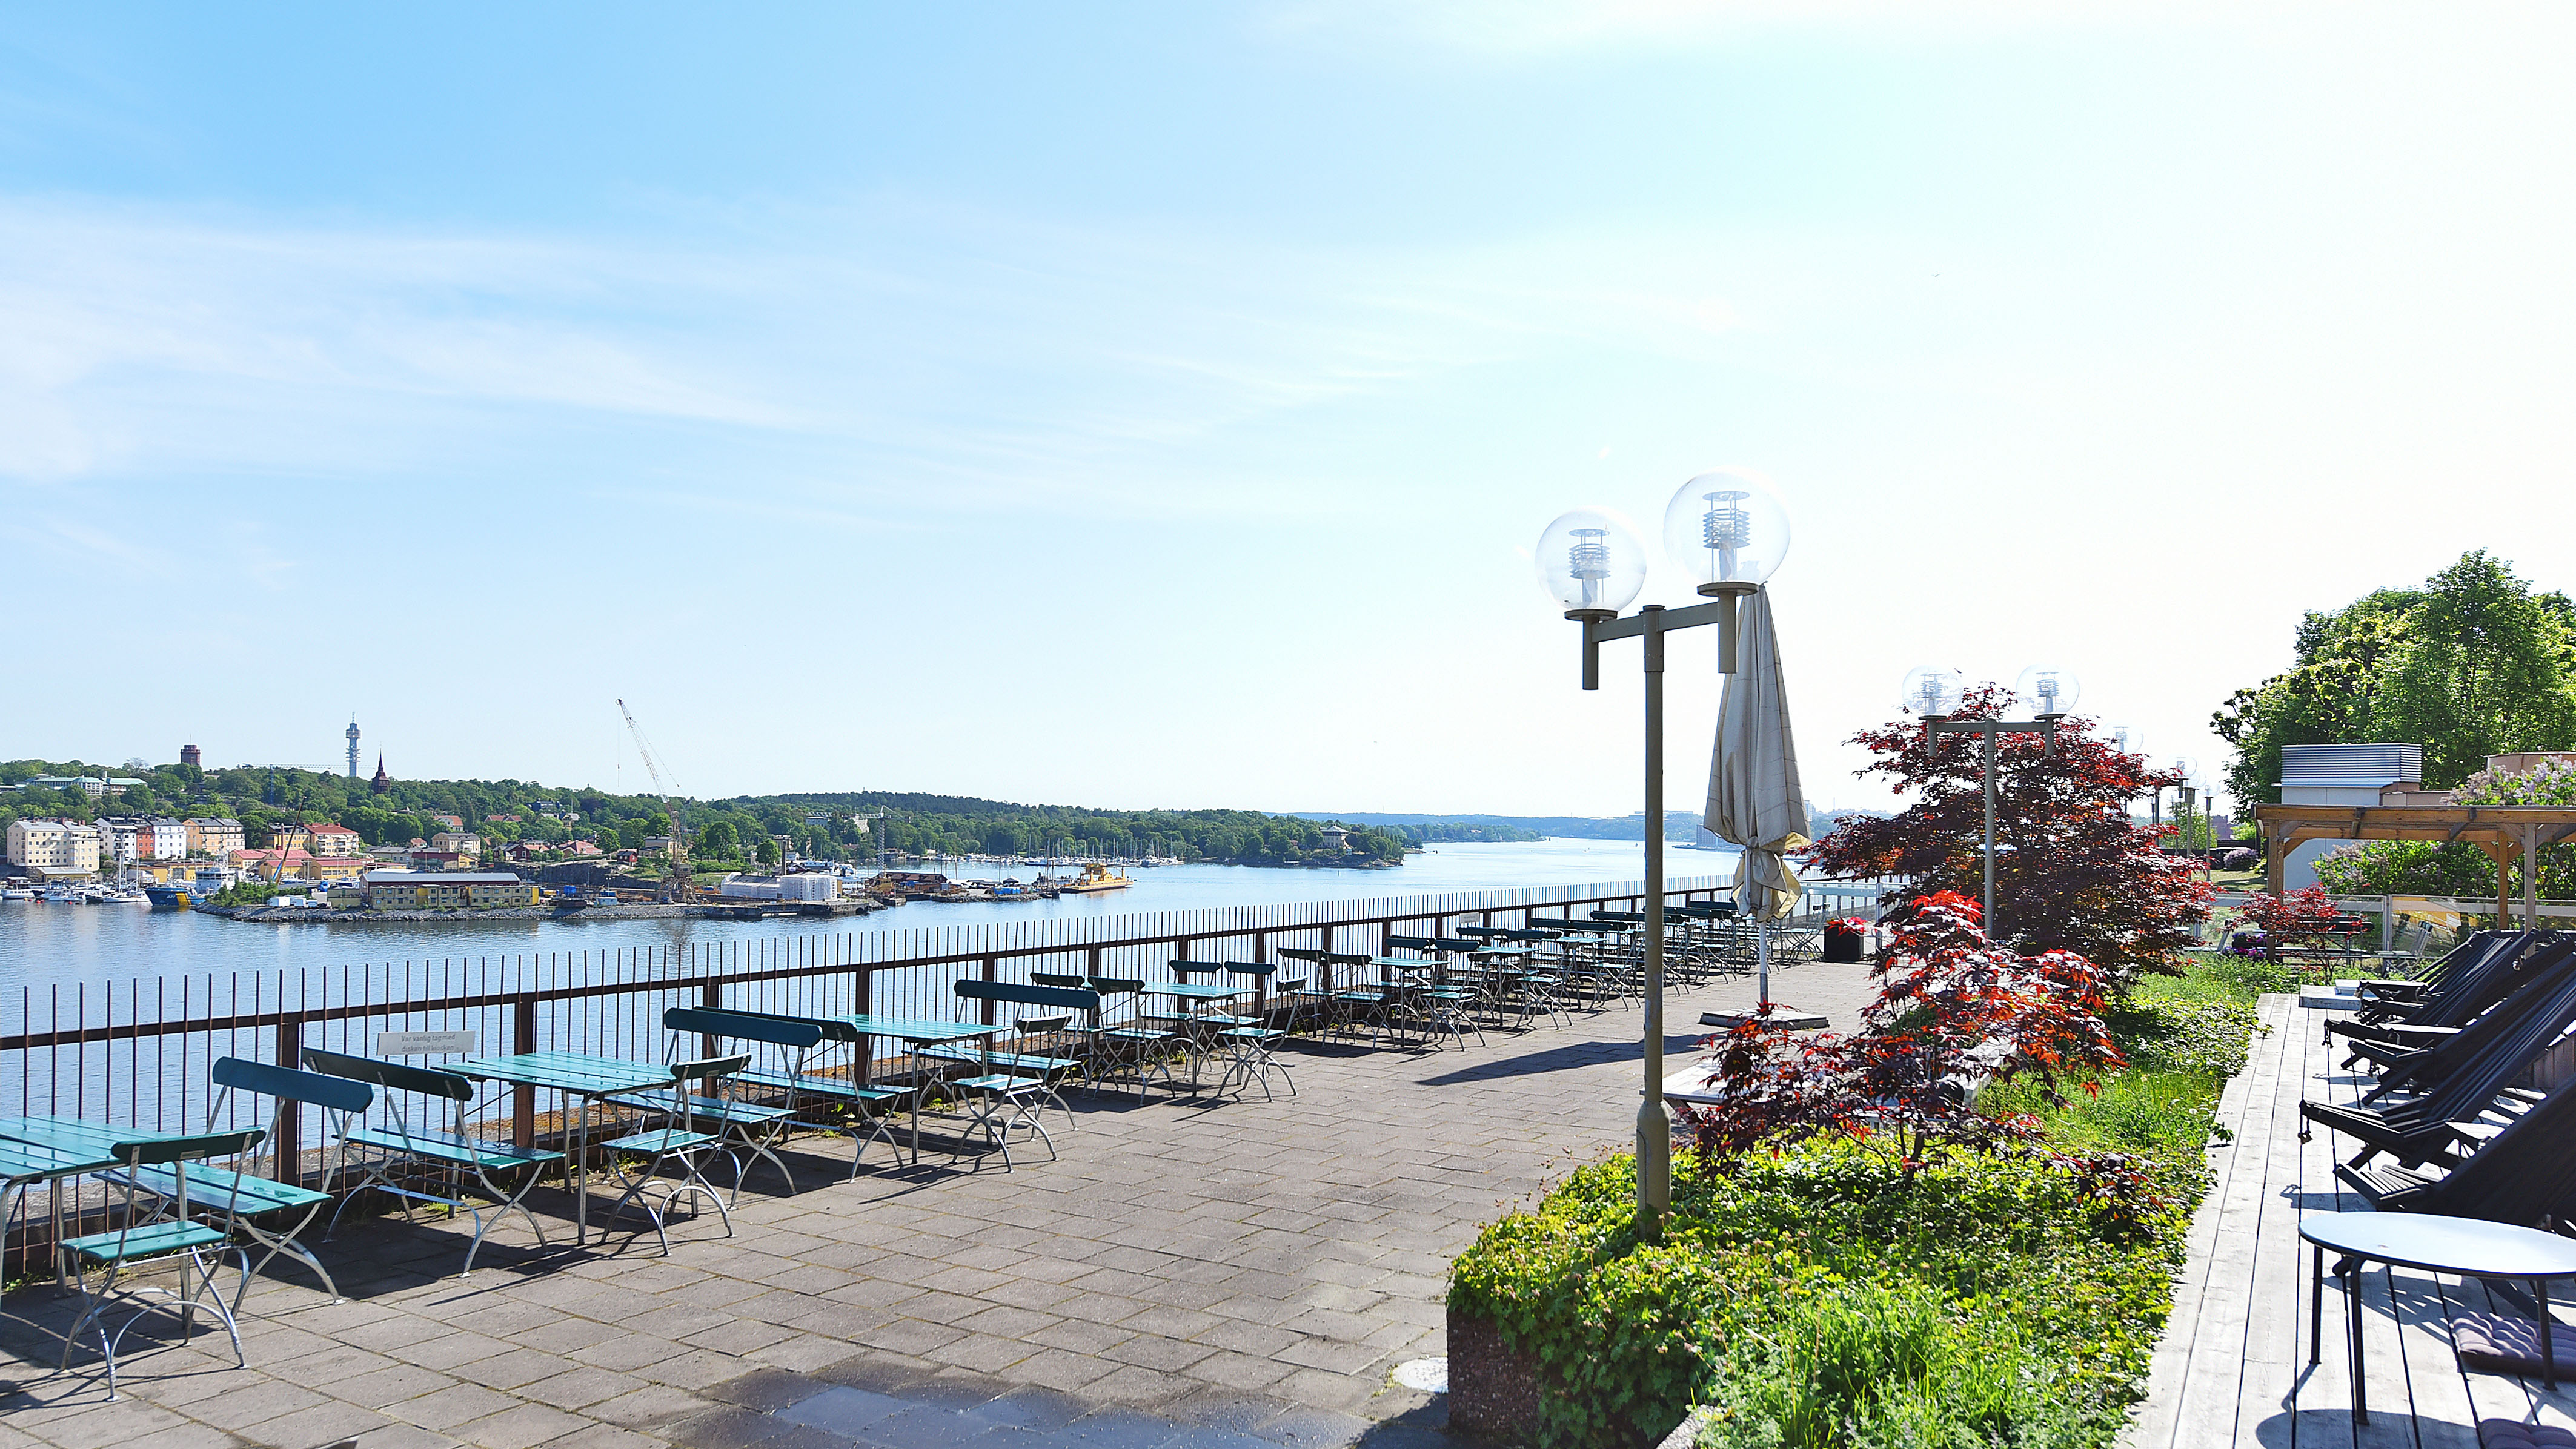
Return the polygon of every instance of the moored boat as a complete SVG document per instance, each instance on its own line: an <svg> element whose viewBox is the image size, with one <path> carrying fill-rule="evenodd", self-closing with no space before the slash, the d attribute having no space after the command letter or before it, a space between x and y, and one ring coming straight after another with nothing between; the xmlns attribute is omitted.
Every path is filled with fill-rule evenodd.
<svg viewBox="0 0 2576 1449"><path fill-rule="evenodd" d="M1085 865L1079 878L1060 887L1065 892L1081 894L1101 893L1131 887L1135 882L1122 872L1116 874L1105 864L1091 863Z"/></svg>
<svg viewBox="0 0 2576 1449"><path fill-rule="evenodd" d="M144 893L152 909L159 911L174 911L191 909L193 902L190 892L182 887L163 885L146 886Z"/></svg>

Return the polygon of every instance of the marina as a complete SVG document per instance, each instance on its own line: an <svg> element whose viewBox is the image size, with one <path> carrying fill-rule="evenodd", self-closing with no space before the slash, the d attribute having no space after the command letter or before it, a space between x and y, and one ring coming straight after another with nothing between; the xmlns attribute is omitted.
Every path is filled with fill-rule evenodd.
<svg viewBox="0 0 2576 1449"><path fill-rule="evenodd" d="M0 994L175 971L191 974L332 969L356 962L461 958L561 951L707 948L738 940L800 934L903 932L937 927L1098 918L1129 913L1216 909L1637 879L1642 873L1642 842L1553 839L1547 841L1434 845L1392 871L1343 871L1188 865L1133 870L1128 888L1027 900L995 898L951 903L929 899L869 915L812 922L651 915L630 906L442 920L300 922L291 926L229 920L195 911L131 910L34 899L0 902ZM1025 863L949 861L944 878L959 883L994 883L1031 873ZM1692 852L1691 875L1725 874L1734 868L1731 853Z"/></svg>

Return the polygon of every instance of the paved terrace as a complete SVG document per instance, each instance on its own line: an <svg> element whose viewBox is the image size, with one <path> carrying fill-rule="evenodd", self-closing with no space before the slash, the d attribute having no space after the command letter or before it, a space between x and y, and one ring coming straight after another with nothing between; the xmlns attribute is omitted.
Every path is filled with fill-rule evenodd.
<svg viewBox="0 0 2576 1449"><path fill-rule="evenodd" d="M2261 1014L2271 1033L2255 1039L2249 1065L2223 1096L2219 1117L2235 1133L2231 1143L2212 1151L2217 1183L2196 1217L2171 1323L2156 1356L2148 1400L2132 1425L2131 1449L2382 1449L2477 1449L2477 1422L2496 1419L2576 1429L2576 1375L2554 1392L2539 1380L2462 1371L2452 1348L2449 1316L2470 1310L2528 1314L2530 1309L2475 1280L2372 1265L2363 1274L2369 1424L2353 1422L2340 1296L2329 1282L2321 1364L2308 1366L2308 1288L2312 1259L2296 1235L2305 1213L2368 1210L2334 1175L2334 1166L2360 1150L2355 1141L2321 1129L2307 1145L2297 1141L2301 1097L2350 1103L2370 1086L2367 1076L2337 1069L2343 1054L2321 1042L2326 1014L2285 995L2263 998Z"/></svg>
<svg viewBox="0 0 2576 1449"><path fill-rule="evenodd" d="M625 1230L585 1253L540 1250L517 1218L497 1230L469 1285L455 1280L465 1229L376 1219L322 1248L349 1300L263 1281L243 1321L250 1368L234 1369L219 1331L121 1363L125 1400L109 1405L94 1374L50 1374L59 1343L17 1321L0 1327L0 1447L211 1449L245 1445L314 1449L351 1439L367 1449L595 1449L988 1445L1229 1446L1439 1444L1440 1401L1390 1382L1399 1362L1442 1354L1447 1262L1485 1222L1633 1133L1638 1011L1615 1005L1562 1027L1491 1033L1481 1048L1407 1052L1314 1045L1289 1052L1301 1095L1207 1106L1075 1092L1083 1130L1058 1134L1060 1161L1024 1160L1016 1170L892 1170L878 1145L869 1172L846 1184L847 1141L804 1141L793 1195L756 1172L724 1239L711 1215L673 1228L672 1254ZM1776 977L1781 998L1849 1022L1868 995L1860 967L1804 965ZM1734 980L1672 999L1670 1051L1688 1050L1700 1011L1749 1005L1752 983ZM69 1312L47 1284L9 1294L9 1312L58 1328ZM569 1239L568 1198L549 1186L531 1204Z"/></svg>

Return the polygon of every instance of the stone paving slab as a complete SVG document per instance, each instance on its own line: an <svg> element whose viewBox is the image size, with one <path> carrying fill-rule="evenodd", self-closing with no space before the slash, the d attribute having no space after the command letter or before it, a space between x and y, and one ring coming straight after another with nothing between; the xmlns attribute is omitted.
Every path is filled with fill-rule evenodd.
<svg viewBox="0 0 2576 1449"><path fill-rule="evenodd" d="M151 1322L128 1337L114 1404L91 1372L52 1373L69 1305L44 1284L9 1293L0 1325L0 1445L313 1449L350 1439L365 1449L581 1449L664 1444L831 1449L878 1443L1010 1446L1416 1444L1442 1417L1435 1399L1391 1384L1395 1364L1442 1354L1447 1261L1489 1220L1632 1135L1639 1053L1636 1008L1615 1006L1459 1049L1402 1051L1302 1042L1287 1052L1298 1095L1218 1103L1075 1092L1079 1130L1056 1130L1058 1159L1015 1148L1016 1169L951 1163L934 1150L920 1169L893 1166L880 1144L852 1182L846 1140L800 1139L786 1155L800 1191L755 1171L725 1235L713 1212L673 1222L669 1257L631 1224L573 1252L568 1196L550 1186L531 1194L548 1246L514 1216L495 1227L470 1282L452 1277L471 1225L390 1217L349 1225L322 1250L349 1299L336 1304L297 1280L256 1286L242 1322L249 1367L236 1368L220 1331L150 1348ZM1780 995L1847 1024L1870 994L1862 967L1806 965L1776 974ZM1668 1053L1691 1050L1699 1012L1748 1005L1750 981L1725 981L1673 998Z"/></svg>

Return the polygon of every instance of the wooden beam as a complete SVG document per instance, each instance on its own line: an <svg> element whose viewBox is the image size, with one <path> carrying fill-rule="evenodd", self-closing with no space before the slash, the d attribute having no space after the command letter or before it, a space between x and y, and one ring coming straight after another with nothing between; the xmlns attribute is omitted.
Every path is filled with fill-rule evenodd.
<svg viewBox="0 0 2576 1449"><path fill-rule="evenodd" d="M2284 856L2287 844L2281 833L2276 831L2266 831L2267 890L2276 897L2283 893L2285 874Z"/></svg>

